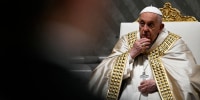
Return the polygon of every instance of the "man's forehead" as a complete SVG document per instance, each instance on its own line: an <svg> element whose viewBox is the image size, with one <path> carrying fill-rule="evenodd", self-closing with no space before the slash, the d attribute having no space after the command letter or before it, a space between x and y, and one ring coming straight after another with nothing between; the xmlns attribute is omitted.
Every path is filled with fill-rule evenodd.
<svg viewBox="0 0 200 100"><path fill-rule="evenodd" d="M157 20L157 17L158 15L154 13L149 12L145 12L145 13L140 14L139 19L140 22L141 20L151 22L149 21L153 22Z"/></svg>

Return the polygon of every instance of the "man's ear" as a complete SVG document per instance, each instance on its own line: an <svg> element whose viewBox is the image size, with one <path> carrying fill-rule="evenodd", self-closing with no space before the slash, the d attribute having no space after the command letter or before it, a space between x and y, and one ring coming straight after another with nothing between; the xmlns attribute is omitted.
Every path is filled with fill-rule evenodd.
<svg viewBox="0 0 200 100"><path fill-rule="evenodd" d="M160 26L160 30L162 30L164 28L164 24L162 23Z"/></svg>

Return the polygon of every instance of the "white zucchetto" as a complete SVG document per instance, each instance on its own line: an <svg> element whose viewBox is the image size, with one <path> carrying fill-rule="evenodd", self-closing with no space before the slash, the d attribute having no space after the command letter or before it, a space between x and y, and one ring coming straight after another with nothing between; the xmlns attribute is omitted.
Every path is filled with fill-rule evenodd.
<svg viewBox="0 0 200 100"><path fill-rule="evenodd" d="M153 6L147 6L149 7L145 7L140 13L141 14L145 12L150 12L155 13L162 16L162 12L157 8Z"/></svg>

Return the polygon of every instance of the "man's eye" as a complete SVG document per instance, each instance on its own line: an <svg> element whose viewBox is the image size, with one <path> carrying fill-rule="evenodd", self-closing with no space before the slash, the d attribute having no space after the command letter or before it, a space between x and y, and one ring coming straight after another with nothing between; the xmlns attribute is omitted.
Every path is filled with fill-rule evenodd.
<svg viewBox="0 0 200 100"><path fill-rule="evenodd" d="M151 28L155 27L154 26L154 25L155 24L151 23L147 25Z"/></svg>
<svg viewBox="0 0 200 100"><path fill-rule="evenodd" d="M139 22L141 23L139 24L143 26L145 23L143 22Z"/></svg>

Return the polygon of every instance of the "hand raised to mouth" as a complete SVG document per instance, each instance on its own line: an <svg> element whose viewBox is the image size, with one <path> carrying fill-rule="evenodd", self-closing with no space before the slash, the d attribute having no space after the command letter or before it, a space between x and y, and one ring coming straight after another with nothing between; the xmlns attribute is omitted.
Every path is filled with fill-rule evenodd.
<svg viewBox="0 0 200 100"><path fill-rule="evenodd" d="M149 49L149 48L151 44L151 43L150 39L146 38L142 38L140 39L135 41L135 44L134 42L133 46L130 51L130 54L133 59L140 54L144 52L148 49Z"/></svg>

